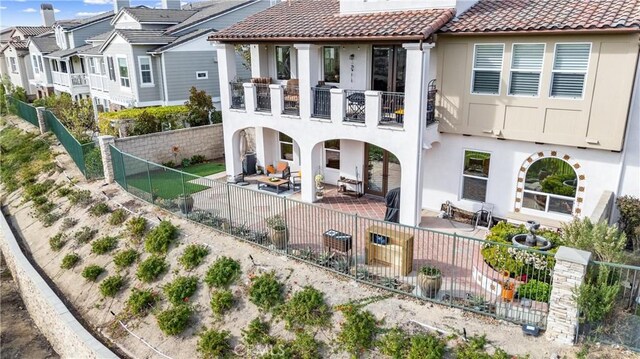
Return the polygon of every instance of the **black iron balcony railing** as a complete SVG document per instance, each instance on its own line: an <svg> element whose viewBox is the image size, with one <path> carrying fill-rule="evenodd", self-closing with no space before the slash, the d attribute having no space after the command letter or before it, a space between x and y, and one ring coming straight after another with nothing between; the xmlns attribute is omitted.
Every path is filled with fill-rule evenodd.
<svg viewBox="0 0 640 359"><path fill-rule="evenodd" d="M426 127L436 122L435 115L435 99L437 91L435 83L436 79L429 81L428 88L427 100L426 123Z"/></svg>
<svg viewBox="0 0 640 359"><path fill-rule="evenodd" d="M256 111L261 112L271 112L271 98L269 84L255 84L256 90Z"/></svg>
<svg viewBox="0 0 640 359"><path fill-rule="evenodd" d="M235 109L245 109L245 99L243 83L239 82L230 82L231 96L231 103L230 108Z"/></svg>
<svg viewBox="0 0 640 359"><path fill-rule="evenodd" d="M361 90L345 90L345 117L344 121L348 122L365 123L365 92Z"/></svg>
<svg viewBox="0 0 640 359"><path fill-rule="evenodd" d="M299 106L300 94L298 86L292 86L288 85L284 88L283 95L284 104L283 110L283 114L299 116L300 111Z"/></svg>
<svg viewBox="0 0 640 359"><path fill-rule="evenodd" d="M404 120L404 93L392 92L382 92L381 97L381 114L379 122L379 125L403 126Z"/></svg>
<svg viewBox="0 0 640 359"><path fill-rule="evenodd" d="M312 89L313 106L312 117L329 119L331 116L331 97L330 88L314 87Z"/></svg>

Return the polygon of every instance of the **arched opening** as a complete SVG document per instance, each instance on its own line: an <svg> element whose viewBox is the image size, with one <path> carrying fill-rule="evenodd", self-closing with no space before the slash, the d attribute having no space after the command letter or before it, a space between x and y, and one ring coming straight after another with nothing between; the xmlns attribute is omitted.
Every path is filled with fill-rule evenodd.
<svg viewBox="0 0 640 359"><path fill-rule="evenodd" d="M560 158L552 157L545 157L539 159L531 164L527 169L524 180L522 207L540 211L573 215L576 201L576 196L579 181L575 170L570 164Z"/></svg>
<svg viewBox="0 0 640 359"><path fill-rule="evenodd" d="M365 158L364 162L365 168L364 185L365 193L381 196L385 196L390 190L401 187L401 169L400 162L394 154L378 146L367 143L365 145Z"/></svg>

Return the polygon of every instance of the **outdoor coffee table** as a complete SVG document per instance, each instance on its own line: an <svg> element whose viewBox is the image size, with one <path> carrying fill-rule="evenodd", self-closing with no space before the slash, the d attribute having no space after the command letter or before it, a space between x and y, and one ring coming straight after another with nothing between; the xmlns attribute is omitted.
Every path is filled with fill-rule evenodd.
<svg viewBox="0 0 640 359"><path fill-rule="evenodd" d="M270 177L264 176L257 178L258 184L258 189L264 189L273 188L277 194L281 193L281 186L286 185L286 189L290 189L289 184L289 179L281 179Z"/></svg>

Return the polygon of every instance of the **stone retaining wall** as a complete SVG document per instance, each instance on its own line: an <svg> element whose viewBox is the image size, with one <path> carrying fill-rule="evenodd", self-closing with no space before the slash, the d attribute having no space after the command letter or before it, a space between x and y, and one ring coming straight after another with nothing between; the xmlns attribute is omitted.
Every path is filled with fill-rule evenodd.
<svg viewBox="0 0 640 359"><path fill-rule="evenodd" d="M0 243L0 248L6 260L7 266L11 272L20 292L27 309L34 322L60 356L64 358L117 358L117 356L89 333L76 319L27 259L21 250L3 214L0 220L2 231L2 239Z"/></svg>
<svg viewBox="0 0 640 359"><path fill-rule="evenodd" d="M115 146L122 151L149 161L161 164L172 161L177 165L185 158L190 158L194 155L203 155L207 160L216 159L224 157L224 145L222 124L209 125L175 130L144 135L115 139ZM176 145L179 150L175 156L171 149Z"/></svg>

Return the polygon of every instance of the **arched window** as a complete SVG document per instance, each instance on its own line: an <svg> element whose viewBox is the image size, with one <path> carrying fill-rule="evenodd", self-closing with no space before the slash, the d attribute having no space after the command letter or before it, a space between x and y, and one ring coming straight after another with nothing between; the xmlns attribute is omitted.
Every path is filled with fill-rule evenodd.
<svg viewBox="0 0 640 359"><path fill-rule="evenodd" d="M570 164L558 158L542 158L531 164L527 170L525 177L524 192L522 207L547 212L552 212L572 215L576 198L576 191L578 187L578 178L574 169Z"/></svg>

